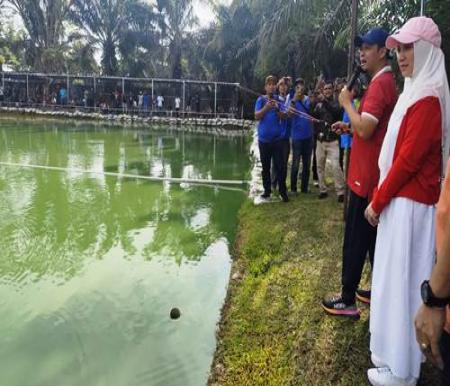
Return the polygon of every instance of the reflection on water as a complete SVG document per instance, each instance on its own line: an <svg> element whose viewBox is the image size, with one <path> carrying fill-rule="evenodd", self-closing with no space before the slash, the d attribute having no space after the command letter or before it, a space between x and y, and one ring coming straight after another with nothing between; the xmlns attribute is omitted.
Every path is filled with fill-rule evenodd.
<svg viewBox="0 0 450 386"><path fill-rule="evenodd" d="M230 267L229 247L233 240L238 209L245 197L245 192L218 188L178 185L104 176L100 174L85 175L71 169L85 169L157 176L224 179L245 179L249 164L246 154L247 141L243 138L225 139L166 131L157 133L89 126L74 128L59 123L37 124L0 122L0 162L57 166L70 169L64 172L0 166L0 372L3 385L40 385L44 386L89 385L122 386L126 385L197 386L205 383L215 344L214 333L225 291ZM181 308L182 316L177 322L169 319L169 310L175 306Z"/></svg>

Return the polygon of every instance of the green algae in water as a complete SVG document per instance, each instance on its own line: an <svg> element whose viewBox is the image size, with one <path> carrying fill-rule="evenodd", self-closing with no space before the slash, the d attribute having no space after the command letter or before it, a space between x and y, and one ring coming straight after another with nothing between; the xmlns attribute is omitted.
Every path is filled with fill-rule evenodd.
<svg viewBox="0 0 450 386"><path fill-rule="evenodd" d="M248 142L245 138L222 138L169 131L155 132L53 122L43 123L0 121L0 162L56 166L70 169L64 172L0 166L0 371L2 384L10 386L148 385L195 386L205 384L215 345L215 327L225 294L230 267L230 246L234 241L237 212L245 197L245 191L153 182L105 176L101 174L86 175L72 170L78 169L173 177L226 179L246 179L250 166L247 154ZM182 318L173 323L167 313L175 304L183 310Z"/></svg>

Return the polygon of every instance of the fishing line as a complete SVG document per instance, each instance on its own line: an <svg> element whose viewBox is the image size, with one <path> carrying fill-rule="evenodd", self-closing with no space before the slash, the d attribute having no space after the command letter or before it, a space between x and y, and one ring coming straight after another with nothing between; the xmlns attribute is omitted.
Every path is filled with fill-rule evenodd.
<svg viewBox="0 0 450 386"><path fill-rule="evenodd" d="M294 108L290 105L290 110L297 116L308 120L312 122L325 124L326 126L330 125L328 123L322 120L316 118L304 112ZM243 86L238 86L244 91L250 93L258 97L262 96L264 98L268 100L270 99L266 96L261 94L253 90ZM275 100L279 106L287 107L280 101Z"/></svg>
<svg viewBox="0 0 450 386"><path fill-rule="evenodd" d="M0 165L4 166L13 167L47 170L65 172L100 175L114 177L118 178L118 177L134 179L138 179L152 181L176 183L183 183L199 185L212 187L222 185L221 188L227 188L231 190L230 186L241 186L249 184L249 181L241 180L198 179L185 178L165 177L148 176L124 173L119 173L100 171L79 169L40 165L0 162ZM234 189L235 190L243 190L241 189Z"/></svg>

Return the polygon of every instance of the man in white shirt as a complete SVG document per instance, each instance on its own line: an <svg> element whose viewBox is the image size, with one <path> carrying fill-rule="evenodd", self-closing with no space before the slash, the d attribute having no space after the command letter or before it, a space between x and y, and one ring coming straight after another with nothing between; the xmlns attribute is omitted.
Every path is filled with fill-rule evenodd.
<svg viewBox="0 0 450 386"><path fill-rule="evenodd" d="M162 110L163 108L164 101L164 97L162 95L158 95L157 98L157 106L158 110Z"/></svg>
<svg viewBox="0 0 450 386"><path fill-rule="evenodd" d="M180 97L177 96L175 99L175 109L177 118L179 116L179 112L181 104L181 100Z"/></svg>

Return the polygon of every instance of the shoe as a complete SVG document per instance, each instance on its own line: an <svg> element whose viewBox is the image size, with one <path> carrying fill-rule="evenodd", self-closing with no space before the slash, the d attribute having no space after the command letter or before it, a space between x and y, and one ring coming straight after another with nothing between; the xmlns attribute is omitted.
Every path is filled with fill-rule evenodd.
<svg viewBox="0 0 450 386"><path fill-rule="evenodd" d="M337 203L343 203L344 201L344 195L338 195L337 201L339 202Z"/></svg>
<svg viewBox="0 0 450 386"><path fill-rule="evenodd" d="M416 386L418 380L412 377L407 379L396 377L391 371L388 367L383 367L381 368L375 368L369 369L367 373L369 381L372 386Z"/></svg>
<svg viewBox="0 0 450 386"><path fill-rule="evenodd" d="M358 309L355 304L348 305L344 303L341 294L338 294L325 299L322 302L322 306L325 311L329 314L335 316L345 316L354 319L360 319L360 313Z"/></svg>
<svg viewBox="0 0 450 386"><path fill-rule="evenodd" d="M327 192L323 192L319 194L318 198L320 199L324 199L328 197L328 193Z"/></svg>
<svg viewBox="0 0 450 386"><path fill-rule="evenodd" d="M313 183L314 187L318 187L319 185L318 181L313 181Z"/></svg>
<svg viewBox="0 0 450 386"><path fill-rule="evenodd" d="M289 202L289 199L287 193L283 193L285 194L280 194L280 197L282 201L286 203L287 202Z"/></svg>
<svg viewBox="0 0 450 386"><path fill-rule="evenodd" d="M298 196L298 191L294 190L291 190L289 193L290 196Z"/></svg>
<svg viewBox="0 0 450 386"><path fill-rule="evenodd" d="M375 367L380 368L388 368L388 366L380 359L376 356L373 354L371 354L371 361Z"/></svg>
<svg viewBox="0 0 450 386"><path fill-rule="evenodd" d="M266 199L270 198L271 194L269 193L264 193L260 195L260 198L265 199Z"/></svg>
<svg viewBox="0 0 450 386"><path fill-rule="evenodd" d="M362 303L370 305L371 299L371 292L372 291L368 290L359 289L359 287L356 291L356 298Z"/></svg>

